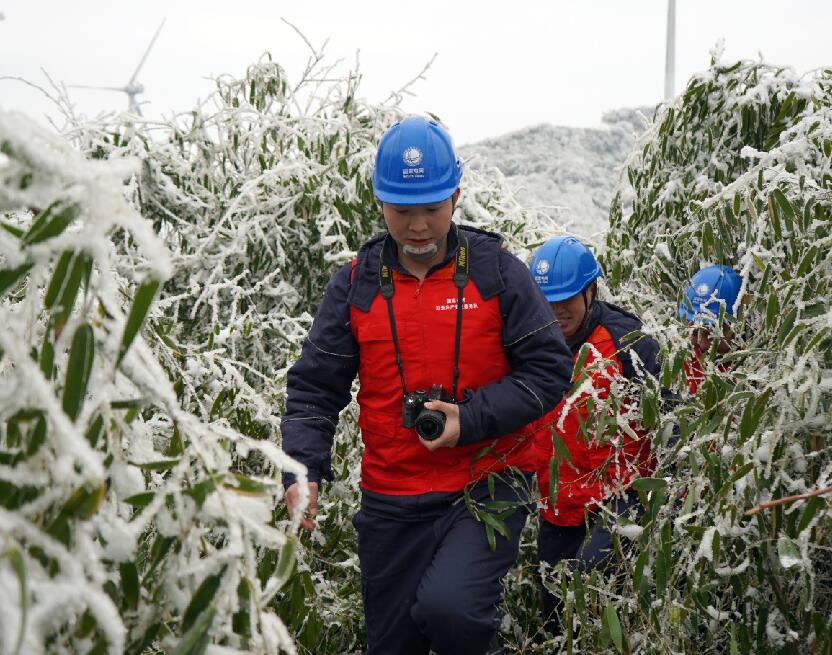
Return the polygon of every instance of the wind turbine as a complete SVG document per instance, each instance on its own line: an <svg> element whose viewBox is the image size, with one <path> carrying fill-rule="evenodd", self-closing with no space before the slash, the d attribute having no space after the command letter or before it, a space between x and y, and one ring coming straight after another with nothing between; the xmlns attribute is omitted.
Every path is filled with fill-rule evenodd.
<svg viewBox="0 0 832 655"><path fill-rule="evenodd" d="M128 110L140 116L142 116L139 103L135 100L137 96L145 91L145 87L137 81L137 77L149 54L164 24L166 19L163 19L152 38L138 65L126 85L122 87L96 86L80 85L70 85L74 88L80 88L98 90L109 90L123 92L127 94L128 102Z"/></svg>
<svg viewBox="0 0 832 655"><path fill-rule="evenodd" d="M675 10L676 4L675 0L668 0L667 27L666 58L664 96L665 101L669 101L673 99L675 95L674 91L675 83Z"/></svg>

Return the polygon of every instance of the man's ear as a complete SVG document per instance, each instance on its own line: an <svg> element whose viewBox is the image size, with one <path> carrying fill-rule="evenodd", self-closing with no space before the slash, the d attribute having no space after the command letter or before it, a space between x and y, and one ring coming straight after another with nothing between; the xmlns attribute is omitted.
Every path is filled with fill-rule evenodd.
<svg viewBox="0 0 832 655"><path fill-rule="evenodd" d="M591 302L595 301L597 299L598 291L598 284L597 280L594 280L590 288L591 296Z"/></svg>
<svg viewBox="0 0 832 655"><path fill-rule="evenodd" d="M452 196L451 195L452 205L452 215L458 203L458 199L460 195L460 188L458 187L454 192Z"/></svg>

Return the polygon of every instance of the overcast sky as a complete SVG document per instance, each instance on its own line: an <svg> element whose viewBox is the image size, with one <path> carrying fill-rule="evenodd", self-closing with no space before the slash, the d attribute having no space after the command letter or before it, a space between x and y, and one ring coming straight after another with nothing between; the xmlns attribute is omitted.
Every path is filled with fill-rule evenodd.
<svg viewBox="0 0 832 655"><path fill-rule="evenodd" d="M167 21L138 78L145 87L143 113L151 117L189 109L213 90L208 76L225 73L240 74L266 50L296 79L309 53L306 45L280 18L293 22L315 46L329 39L326 50L332 61L343 58L342 71L353 65L359 50L363 80L359 95L378 102L419 73L435 52L439 56L403 107L412 113L431 111L443 119L460 145L539 123L578 126L597 126L604 111L620 107L646 105L660 101L663 93L667 0L398 1L286 0L141 0L0 0L0 76L19 76L44 85L43 67L55 80L71 84L120 86L127 82L162 18ZM707 67L710 50L724 38L726 58L758 58L804 71L832 64L828 33L832 20L832 2L824 0L677 0L676 92L692 74ZM50 105L38 92L17 82L0 79L0 109L18 109L41 118ZM71 93L79 111L89 114L126 107L126 95L75 89Z"/></svg>

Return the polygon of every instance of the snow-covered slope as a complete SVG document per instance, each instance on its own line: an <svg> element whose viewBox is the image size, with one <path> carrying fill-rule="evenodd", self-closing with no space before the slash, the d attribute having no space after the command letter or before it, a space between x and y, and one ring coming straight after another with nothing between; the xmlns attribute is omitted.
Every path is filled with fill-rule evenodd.
<svg viewBox="0 0 832 655"><path fill-rule="evenodd" d="M589 236L606 228L610 201L624 163L633 145L635 136L644 130L648 119L652 116L652 107L635 109L620 109L604 114L600 128L576 128L541 124L460 148L467 166L474 168L496 167L507 177L522 206L543 208L566 226L568 230L582 236Z"/></svg>

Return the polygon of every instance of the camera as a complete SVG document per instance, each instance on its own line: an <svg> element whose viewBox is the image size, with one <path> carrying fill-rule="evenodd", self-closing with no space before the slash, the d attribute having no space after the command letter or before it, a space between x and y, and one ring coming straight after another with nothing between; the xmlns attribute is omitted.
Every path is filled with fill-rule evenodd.
<svg viewBox="0 0 832 655"><path fill-rule="evenodd" d="M421 438L430 441L437 439L444 431L446 416L442 411L424 409L425 402L437 400L451 403L456 402L446 394L441 384L435 384L428 391L417 390L407 394L403 399L402 412L402 425L406 428L413 428Z"/></svg>

